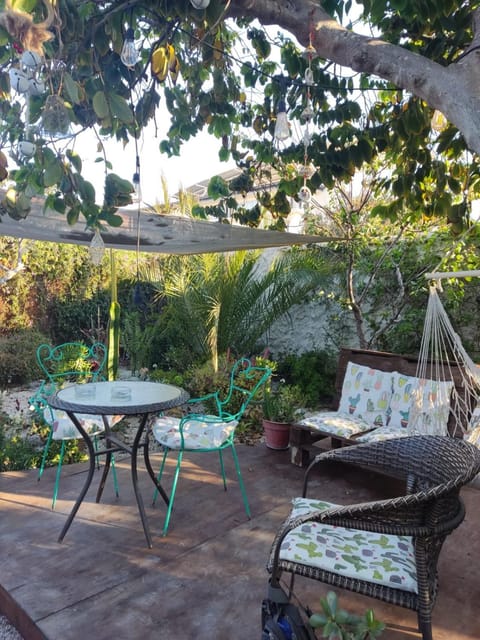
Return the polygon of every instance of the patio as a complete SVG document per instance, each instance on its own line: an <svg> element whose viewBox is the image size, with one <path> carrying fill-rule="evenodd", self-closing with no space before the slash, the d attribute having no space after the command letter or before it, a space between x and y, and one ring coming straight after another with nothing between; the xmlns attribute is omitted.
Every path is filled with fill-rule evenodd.
<svg viewBox="0 0 480 640"><path fill-rule="evenodd" d="M141 465L140 480L154 537L152 550L147 548L130 482L128 459L119 460L120 499L116 499L109 479L101 505L94 504L95 481L62 545L56 540L81 483L86 464L64 467L56 511L50 509L55 469L47 469L40 483L36 479L36 471L3 473L0 477L0 561L0 611L7 614L27 640L78 640L89 634L97 640L112 639L152 638L191 640L261 638L260 608L267 584L266 560L274 533L289 510L290 499L301 492L303 470L289 463L289 451L273 451L260 444L252 447L239 446L239 455L253 516L251 522L246 519L238 486L235 481L231 456L226 456L228 478L232 478L227 494L222 489L215 456L189 456L179 484L171 528L166 539L159 536L165 511L160 501L155 508L149 507L150 482ZM472 640L480 638L480 622L477 612L480 590L476 559L480 536L478 520L480 493L473 485L462 489L468 512L464 523L447 539L440 560L440 593L433 615L434 640ZM345 503L392 496L399 491L396 483L360 470L349 470L343 477L323 476L318 479L319 496L334 502ZM339 590L340 606L360 613L370 606L387 625L384 640L405 640L418 637L415 613ZM297 596L317 611L319 598L327 592L326 585L297 579Z"/></svg>

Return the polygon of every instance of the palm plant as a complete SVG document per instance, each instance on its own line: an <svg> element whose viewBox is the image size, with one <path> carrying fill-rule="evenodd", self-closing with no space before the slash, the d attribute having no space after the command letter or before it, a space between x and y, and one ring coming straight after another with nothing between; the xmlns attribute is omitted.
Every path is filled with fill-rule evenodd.
<svg viewBox="0 0 480 640"><path fill-rule="evenodd" d="M152 269L148 275L161 295L165 295L168 301L170 320L175 328L176 339L183 342L198 358L211 359L215 369L218 364L218 355L230 349L238 355L253 354L274 322L286 314L293 306L302 302L313 292L318 282L320 272L309 265L307 252L287 252L274 259L269 267L262 267L260 260L261 252L255 251L223 254L206 254L176 258L162 262L161 268Z"/></svg>

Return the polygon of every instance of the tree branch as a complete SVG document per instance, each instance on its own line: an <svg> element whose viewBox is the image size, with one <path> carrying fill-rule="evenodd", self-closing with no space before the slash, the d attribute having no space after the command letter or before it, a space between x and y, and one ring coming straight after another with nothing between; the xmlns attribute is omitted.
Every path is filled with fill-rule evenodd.
<svg viewBox="0 0 480 640"><path fill-rule="evenodd" d="M307 46L311 36L313 46L321 57L356 71L380 77L426 101L431 108L440 110L462 133L471 149L480 154L480 111L479 106L480 84L480 50L475 50L469 55L446 67L402 47L346 29L329 15L316 0L232 0L229 15L233 17L255 17L265 25L276 25L293 34L302 45ZM475 34L472 47L480 40L480 8L471 13Z"/></svg>

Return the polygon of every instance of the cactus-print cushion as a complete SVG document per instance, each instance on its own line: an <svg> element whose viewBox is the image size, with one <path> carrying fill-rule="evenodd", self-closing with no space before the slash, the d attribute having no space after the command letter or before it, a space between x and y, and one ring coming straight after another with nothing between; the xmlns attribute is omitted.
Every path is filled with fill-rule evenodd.
<svg viewBox="0 0 480 640"><path fill-rule="evenodd" d="M467 432L464 435L464 439L473 444L480 446L480 406L474 407L469 423Z"/></svg>
<svg viewBox="0 0 480 640"><path fill-rule="evenodd" d="M280 555L281 560L288 561L314 567L350 578L355 578L390 587L418 593L413 539L409 536L396 536L338 527L316 522L305 522L294 529L283 539ZM312 510L334 508L338 505L320 501L311 500L304 498L296 498L293 502L293 508L289 518L294 518L305 514Z"/></svg>
<svg viewBox="0 0 480 640"><path fill-rule="evenodd" d="M477 446L480 446L480 426L478 426L468 431L464 434L464 440L465 440Z"/></svg>
<svg viewBox="0 0 480 640"><path fill-rule="evenodd" d="M389 413L389 426L408 428L410 434L446 435L450 408L450 397L454 385L452 381L440 381L407 376L394 371L393 376L393 390Z"/></svg>
<svg viewBox="0 0 480 640"><path fill-rule="evenodd" d="M381 427L387 424L387 413L392 392L392 377L391 373L349 362L346 371L342 387L341 399L338 409L339 413L362 419L373 427Z"/></svg>
<svg viewBox="0 0 480 640"><path fill-rule="evenodd" d="M184 422L183 426L184 448L189 449L202 449L215 448L223 444L236 428L238 421L224 422L209 422L196 419L189 419ZM152 425L152 429L155 439L162 445L172 449L181 449L180 419L175 417L163 416L155 419Z"/></svg>
<svg viewBox="0 0 480 640"><path fill-rule="evenodd" d="M384 441L389 439L403 437L411 435L407 429L402 427L397 427L387 426L371 430L370 432L363 434L356 438L356 442L375 442Z"/></svg>
<svg viewBox="0 0 480 640"><path fill-rule="evenodd" d="M304 418L297 423L316 430L340 437L349 438L355 435L372 429L372 425L359 418L335 412L318 412Z"/></svg>
<svg viewBox="0 0 480 640"><path fill-rule="evenodd" d="M56 440L82 439L82 436L69 417L67 413L61 410L46 408L43 415L45 420L52 428L52 438ZM89 435L93 436L103 432L105 429L101 415L79 414L77 412L76 416L82 426ZM120 415L116 415L107 417L110 427L111 427L124 417Z"/></svg>

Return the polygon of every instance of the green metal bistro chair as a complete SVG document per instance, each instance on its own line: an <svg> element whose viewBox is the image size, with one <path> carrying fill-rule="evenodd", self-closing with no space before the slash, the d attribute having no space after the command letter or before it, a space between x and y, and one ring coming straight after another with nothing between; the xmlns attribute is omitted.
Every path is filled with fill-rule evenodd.
<svg viewBox="0 0 480 640"><path fill-rule="evenodd" d="M61 440L61 447L54 488L52 503L54 509L58 493L61 471L67 441L83 437L65 412L53 409L48 404L45 399L67 383L89 383L105 379L103 374L105 369L107 354L106 346L102 343L98 342L88 346L81 342L69 342L54 346L43 344L38 347L36 354L38 364L45 377L36 393L29 400L30 408L36 412L40 418L46 422L50 428L49 434L45 445L38 476L39 481L43 473L48 453L52 440ZM105 430L105 425L101 416L82 414L76 414L87 433L93 437L96 447L98 438ZM118 497L118 487L113 458L112 467L115 490ZM123 416L110 416L109 425L113 427Z"/></svg>
<svg viewBox="0 0 480 640"><path fill-rule="evenodd" d="M183 456L184 452L218 452L224 489L227 489L226 478L222 453L224 449L231 448L247 517L251 518L250 509L241 473L234 441L236 428L246 408L271 375L272 371L267 367L254 366L248 359L242 358L235 363L230 373L228 392L222 397L220 390L199 398L188 400L188 406L196 405L200 407L199 412L188 414L180 419L167 416L156 417L152 425L152 432L155 439L163 447L164 453L157 481L160 485L167 457L170 451L177 451L177 462L174 474L171 493L164 524L163 535L166 535L169 525ZM148 448L145 449L147 468L151 468L148 459ZM156 489L153 500L154 503L158 494Z"/></svg>

